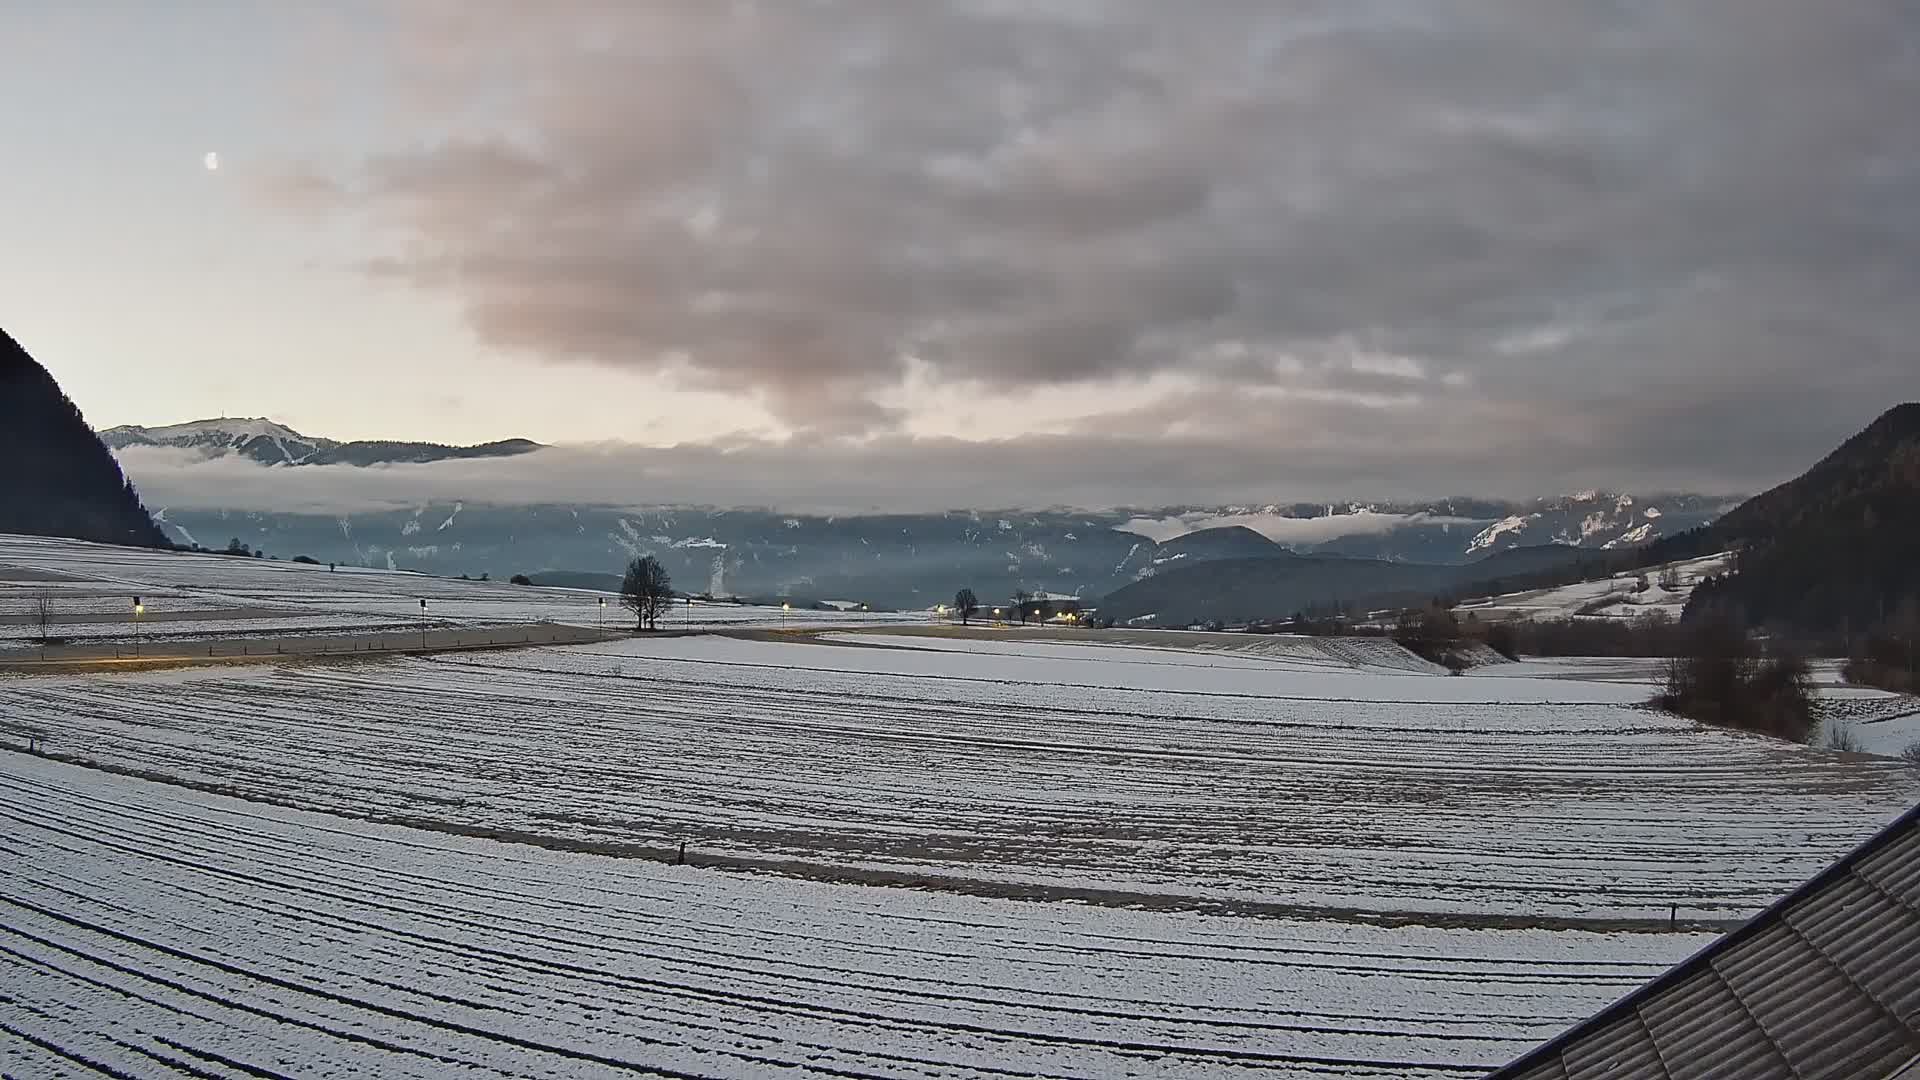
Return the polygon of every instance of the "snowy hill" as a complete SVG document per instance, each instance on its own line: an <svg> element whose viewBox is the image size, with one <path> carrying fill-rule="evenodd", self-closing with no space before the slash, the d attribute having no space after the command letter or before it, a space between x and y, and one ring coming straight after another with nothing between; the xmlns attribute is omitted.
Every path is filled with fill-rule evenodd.
<svg viewBox="0 0 1920 1080"><path fill-rule="evenodd" d="M331 440L310 438L264 418L220 418L150 428L132 425L109 428L98 433L113 450L133 446L160 446L202 450L210 456L234 452L265 464L297 464L305 461L320 450L338 445Z"/></svg>
<svg viewBox="0 0 1920 1080"><path fill-rule="evenodd" d="M401 463L421 463L454 458L505 456L541 449L540 444L519 438L469 446L450 446L426 442L378 440L344 441L308 436L266 418L219 418L155 427L127 425L100 430L99 437L114 450L137 446L167 447L196 450L212 457L235 453L264 465L367 465Z"/></svg>
<svg viewBox="0 0 1920 1080"><path fill-rule="evenodd" d="M1656 613L1678 620L1697 585L1705 579L1727 572L1733 559L1730 551L1567 585L1462 601L1455 610L1460 615L1474 614L1485 620L1593 618L1629 620Z"/></svg>

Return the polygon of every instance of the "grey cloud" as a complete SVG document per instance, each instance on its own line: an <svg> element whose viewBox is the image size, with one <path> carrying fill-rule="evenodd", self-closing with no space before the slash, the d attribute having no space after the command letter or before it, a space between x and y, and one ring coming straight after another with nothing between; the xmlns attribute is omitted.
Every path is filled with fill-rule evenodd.
<svg viewBox="0 0 1920 1080"><path fill-rule="evenodd" d="M1821 399L1805 427L1838 436L1912 389L1920 270L1920 9L1897 0L1821 5L1789 0L1334 2L895 3L872 0L792 4L659 1L546 5L453 3L412 9L377 50L429 100L487 100L499 131L382 151L343 169L348 209L405 240L383 271L460 303L483 340L538 356L684 374L701 385L760 395L802 430L884 432L904 418L874 403L903 379L907 354L956 387L1086 386L1171 371L1212 382L1211 390L1163 402L1151 419L1305 434L1259 440L1285 455L1335 425L1392 425L1399 443L1465 462L1487 442L1486 418L1502 423L1501 449L1568 472L1646 468L1646 445L1704 456L1701 472L1733 479L1814 440L1742 424L1754 416L1805 412L1810 382ZM1314 359L1354 341L1422 367L1426 381ZM1255 417L1230 402L1248 388L1279 391ZM1340 397L1387 403L1325 415Z"/></svg>

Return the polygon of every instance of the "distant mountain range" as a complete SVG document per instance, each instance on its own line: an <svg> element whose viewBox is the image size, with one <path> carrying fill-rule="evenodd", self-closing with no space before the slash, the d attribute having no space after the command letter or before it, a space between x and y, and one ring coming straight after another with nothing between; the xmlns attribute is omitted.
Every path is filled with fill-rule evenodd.
<svg viewBox="0 0 1920 1080"><path fill-rule="evenodd" d="M470 446L454 446L425 442L395 441L344 441L308 436L264 418L220 418L150 428L130 425L109 428L99 432L100 438L114 450L135 446L167 447L197 450L210 455L236 454L265 465L339 465L362 466L399 463L422 463L459 458L503 457L539 450L543 445L525 439L511 439Z"/></svg>
<svg viewBox="0 0 1920 1080"><path fill-rule="evenodd" d="M1702 581L1689 591L1687 618L1718 612L1753 627L1781 630L1793 641L1842 641L1873 632L1910 643L1920 631L1920 402L1894 407L1802 475L1730 509L1710 522L1638 545L1518 547L1464 566L1302 555L1266 550L1240 529L1215 529L1181 538L1185 551L1155 557L1160 572L1116 590L1099 602L1103 616L1166 627L1206 620L1277 620L1310 608L1387 607L1420 602L1423 594L1461 596L1564 585L1732 550L1732 572ZM1502 522L1475 536L1474 547L1522 530ZM1599 534L1611 527L1599 511L1587 520Z"/></svg>
<svg viewBox="0 0 1920 1080"><path fill-rule="evenodd" d="M1552 544L1504 550L1464 564L1425 564L1323 554L1301 555L1279 549L1262 554L1200 561L1126 585L1098 601L1101 616L1132 625L1179 627L1203 622L1240 623L1284 620L1295 613L1419 605L1435 594L1473 583L1568 566L1591 554L1587 548ZM1208 539L1207 546L1222 549L1240 544L1238 538Z"/></svg>
<svg viewBox="0 0 1920 1080"><path fill-rule="evenodd" d="M731 595L858 600L889 607L925 607L950 600L957 587L969 586L983 597L1003 598L1018 589L1097 597L1187 564L1279 553L1356 557L1400 563L1459 565L1515 548L1557 544L1604 550L1633 545L1709 522L1738 500L1703 495L1628 495L1588 493L1519 502L1454 498L1430 502L1138 508L1096 512L980 510L834 517L755 509L490 504L478 499L340 516L276 512L240 505L213 510L161 507L156 514L175 541L222 548L231 537L279 555L452 574L531 575L557 581L603 581L611 574L636 554L662 558L681 588ZM212 455L239 455L268 466L363 465L536 452L540 444L518 439L466 448L397 441L346 442L309 436L272 421L220 419L163 427L118 427L100 433L111 446L174 446Z"/></svg>
<svg viewBox="0 0 1920 1080"><path fill-rule="evenodd" d="M0 330L0 462L0 532L69 537L135 546L159 546L167 542L116 462L48 372L9 335Z"/></svg>

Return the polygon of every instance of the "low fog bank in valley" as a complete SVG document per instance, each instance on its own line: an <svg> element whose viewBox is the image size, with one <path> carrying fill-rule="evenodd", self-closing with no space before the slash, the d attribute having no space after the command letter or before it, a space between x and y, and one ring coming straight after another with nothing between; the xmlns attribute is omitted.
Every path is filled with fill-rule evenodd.
<svg viewBox="0 0 1920 1080"><path fill-rule="evenodd" d="M241 509L287 513L348 514L412 508L423 503L462 501L508 506L565 504L626 507L679 505L770 509L809 514L915 513L960 508L1152 508L1182 506L1257 506L1298 501L1409 500L1452 496L1529 498L1588 487L1612 488L1629 478L1613 470L1593 469L1539 475L1510 461L1468 465L1438 459L1409 465L1390 444L1316 460L1295 457L1280 471L1266 455L1241 447L1198 440L1045 436L989 442L892 436L866 440L760 441L655 447L615 443L560 445L513 457L367 466L268 467L242 458L172 448L126 447L117 456L152 506L179 509ZM1720 476L1678 467L1634 473L1636 490L1731 490ZM1340 533L1387 531L1403 523L1396 515L1349 516ZM1302 535L1275 533L1270 522L1222 518L1209 524L1246 524L1283 542L1325 540L1324 525ZM1134 531L1149 536L1190 532L1196 523L1147 518Z"/></svg>

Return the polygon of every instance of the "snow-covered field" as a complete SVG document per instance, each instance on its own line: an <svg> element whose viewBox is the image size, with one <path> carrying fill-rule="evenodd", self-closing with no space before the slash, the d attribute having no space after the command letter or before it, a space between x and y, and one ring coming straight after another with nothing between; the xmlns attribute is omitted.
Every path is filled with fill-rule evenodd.
<svg viewBox="0 0 1920 1080"><path fill-rule="evenodd" d="M0 846L8 861L0 892L0 1072L10 1076L696 1077L1463 1077L1476 1075L1588 1014L1707 940L1703 935L1438 929L1150 912L821 883L555 852L313 815L0 752Z"/></svg>
<svg viewBox="0 0 1920 1080"><path fill-rule="evenodd" d="M988 627L970 632L949 625L916 629L895 627L883 633L845 633L832 635L831 640L879 646L940 649L973 653L1109 662L1151 663L1153 652L1170 653L1175 664L1206 666L1203 655L1282 662L1295 669L1350 672L1358 666L1379 674L1387 672L1441 674L1446 670L1383 638L1197 632L1156 630Z"/></svg>
<svg viewBox="0 0 1920 1080"><path fill-rule="evenodd" d="M1920 749L1920 698L1848 683L1841 674L1842 662L1835 660L1814 660L1809 667L1820 725L1811 740L1817 747L1843 745L1860 752L1894 758ZM1664 681L1668 661L1660 658L1580 658L1531 659L1481 670L1480 676L1526 680L1563 679L1613 683L1629 689L1623 691L1642 700L1655 694Z"/></svg>
<svg viewBox="0 0 1920 1080"><path fill-rule="evenodd" d="M0 647L23 644L42 633L33 616L41 596L47 597L53 613L49 634L66 639L129 640L134 636L133 597L145 606L140 633L150 638L243 637L361 628L373 631L401 625L495 625L546 622L587 627L619 627L631 620L614 595L586 590L519 586L345 566L339 568L207 554L160 552L47 538L0 535ZM661 628L732 626L868 626L904 621L925 622L925 615L801 610L697 602L676 604L661 618Z"/></svg>
<svg viewBox="0 0 1920 1080"><path fill-rule="evenodd" d="M1143 895L1157 904L1558 921L1749 915L1920 796L1920 778L1894 761L1871 762L1698 727L1633 705L1644 693L1634 684L1329 670L1246 656L1009 643L991 652L695 637L406 660L372 666L230 669L108 677L41 677L7 686L0 726L41 737L52 752L165 774L306 807L664 849L685 841L696 851L838 872L941 876L964 886Z"/></svg>
<svg viewBox="0 0 1920 1080"><path fill-rule="evenodd" d="M1724 572L1730 564L1731 553L1722 553L1575 584L1464 601L1455 608L1462 615L1473 613L1484 619L1561 619L1579 616L1630 619L1656 613L1678 620L1696 584L1705 578ZM1664 571L1671 569L1677 578L1677 588L1667 589L1659 583ZM1648 588L1642 592L1638 587L1641 576L1647 580Z"/></svg>
<svg viewBox="0 0 1920 1080"><path fill-rule="evenodd" d="M354 662L0 678L0 1075L506 1077L647 1075L682 1077L1467 1077L1509 1059L1685 957L1708 938L1685 924L1742 919L1810 876L1920 798L1920 772L1899 763L1711 730L1642 708L1654 670L1635 661L1511 663L1449 678L1381 640L889 630L850 619L814 634L637 638L590 645ZM404 604L413 581L439 602L520 603L523 589L363 571L295 570L337 583L294 588L286 565L214 558L201 582L162 555L31 561L31 546L0 539L0 559L23 585L52 571L232 606ZM1834 702L1859 727L1908 725L1886 697L1831 687ZM662 863L684 842L691 867Z"/></svg>

